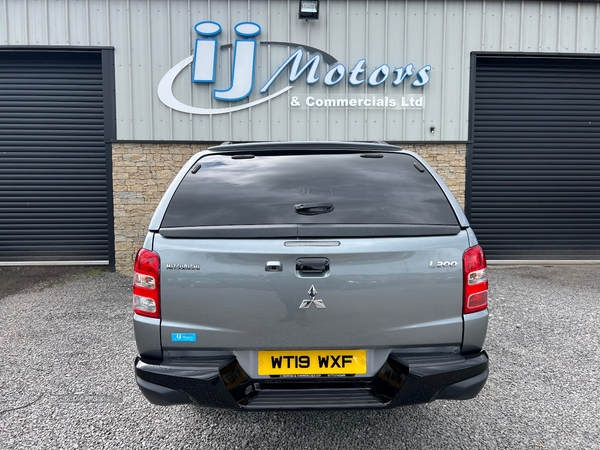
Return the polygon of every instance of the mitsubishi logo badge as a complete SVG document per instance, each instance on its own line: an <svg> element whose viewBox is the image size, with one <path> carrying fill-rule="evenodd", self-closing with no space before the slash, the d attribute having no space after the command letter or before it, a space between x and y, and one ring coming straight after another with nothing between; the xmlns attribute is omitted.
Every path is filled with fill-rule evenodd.
<svg viewBox="0 0 600 450"><path fill-rule="evenodd" d="M317 291L314 287L314 285L312 285L308 292L308 293L311 298L308 300L303 300L300 306L299 305L299 309L306 309L310 308L313 303L317 309L326 309L326 307L323 302L323 301L319 299L315 299L316 295L317 295Z"/></svg>

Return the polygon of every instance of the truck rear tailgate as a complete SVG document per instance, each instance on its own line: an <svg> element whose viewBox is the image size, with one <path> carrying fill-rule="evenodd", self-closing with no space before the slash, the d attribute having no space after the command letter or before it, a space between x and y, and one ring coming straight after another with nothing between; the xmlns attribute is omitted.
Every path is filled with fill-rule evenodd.
<svg viewBox="0 0 600 450"><path fill-rule="evenodd" d="M271 239L172 239L156 234L153 248L161 257L161 334L163 349L211 349L346 348L460 345L462 338L462 254L468 243L466 232L461 230L457 235L447 236L396 238L343 239L311 242L304 246L301 240ZM320 274L297 272L295 263L301 258L326 258L329 262L329 272ZM323 309L311 303L308 308L299 308L304 300L322 300ZM268 262L280 264L281 271L266 267ZM194 336L194 342L189 339L177 339L177 335ZM445 267L436 268L437 262L449 262Z"/></svg>

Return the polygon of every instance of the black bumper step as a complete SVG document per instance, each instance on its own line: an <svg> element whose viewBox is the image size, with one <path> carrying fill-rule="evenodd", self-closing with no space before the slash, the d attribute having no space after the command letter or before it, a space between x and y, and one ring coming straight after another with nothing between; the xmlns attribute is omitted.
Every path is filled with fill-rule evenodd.
<svg viewBox="0 0 600 450"><path fill-rule="evenodd" d="M475 397L483 387L488 377L488 358L485 352L467 355L408 357L391 354L375 377L342 379L322 378L300 379L252 379L231 355L220 359L191 360L168 364L159 362L143 361L138 357L135 363L136 378L143 394L152 402L158 404L179 404L194 401L200 405L222 408L257 410L274 409L376 409L431 402L437 398L463 400Z"/></svg>
<svg viewBox="0 0 600 450"><path fill-rule="evenodd" d="M267 390L258 392L255 397L251 399L247 405L247 409L318 409L347 408L374 408L386 406L368 389L314 389L292 390L278 390Z"/></svg>

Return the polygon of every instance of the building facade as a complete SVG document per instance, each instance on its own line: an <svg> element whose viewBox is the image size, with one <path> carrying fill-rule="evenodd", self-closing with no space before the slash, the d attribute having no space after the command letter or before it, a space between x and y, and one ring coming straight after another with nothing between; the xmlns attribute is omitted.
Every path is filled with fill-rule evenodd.
<svg viewBox="0 0 600 450"><path fill-rule="evenodd" d="M177 170L194 152L223 142L331 140L392 142L422 155L435 167L462 203L491 261L599 261L600 179L598 175L600 127L600 6L595 2L451 0L319 0L317 19L300 18L299 1L135 0L4 0L0 7L0 132L3 138L0 143L0 264L107 264L127 271L145 234L152 211Z"/></svg>

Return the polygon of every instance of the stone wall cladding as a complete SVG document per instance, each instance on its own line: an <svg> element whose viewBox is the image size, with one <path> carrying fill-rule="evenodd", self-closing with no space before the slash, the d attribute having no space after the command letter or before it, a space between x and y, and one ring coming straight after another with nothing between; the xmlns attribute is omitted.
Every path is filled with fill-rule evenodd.
<svg viewBox="0 0 600 450"><path fill-rule="evenodd" d="M116 269L131 274L135 255L144 240L151 217L163 194L184 163L194 154L213 145L204 143L193 144L153 143L115 143L112 150L113 158L113 175ZM407 145L397 144L405 149L419 154L439 173L464 208L465 185L466 144L435 144Z"/></svg>
<svg viewBox="0 0 600 450"><path fill-rule="evenodd" d="M112 145L113 169L113 185L116 270L128 273L132 272L135 254L143 243L151 217L160 200L174 177L189 158L196 153L207 148L213 144L166 144L116 143Z"/></svg>

